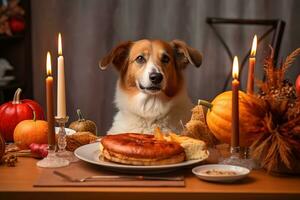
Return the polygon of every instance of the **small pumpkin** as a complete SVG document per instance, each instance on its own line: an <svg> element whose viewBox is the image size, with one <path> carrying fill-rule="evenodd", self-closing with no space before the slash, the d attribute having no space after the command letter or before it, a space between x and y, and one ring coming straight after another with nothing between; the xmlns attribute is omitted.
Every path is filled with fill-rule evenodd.
<svg viewBox="0 0 300 200"><path fill-rule="evenodd" d="M36 116L34 111L33 113L33 117L34 116L32 120L24 120L22 121L15 127L14 132L14 140L17 146L21 149L29 149L30 145L33 143L40 144L44 144L48 143L48 124L46 121L42 120L36 120Z"/></svg>
<svg viewBox="0 0 300 200"><path fill-rule="evenodd" d="M5 103L0 106L0 131L4 138L6 142L12 142L13 140L13 136L14 130L17 124L22 121L25 120L34 118L33 117L33 110L36 114L36 119L44 119L44 114L41 106L36 102L28 99L20 100L20 96L22 89L18 88L15 93L12 101Z"/></svg>
<svg viewBox="0 0 300 200"><path fill-rule="evenodd" d="M266 112L264 106L260 100L252 96L250 96L239 90L239 119L240 141L240 146L250 146L254 140L258 137L260 133L264 132L264 128L262 120L265 116ZM211 103L201 100L200 99L200 104L205 106L209 108L206 116L206 120L209 128L216 138L222 142L230 144L231 140L232 130L232 92L228 91L218 95Z"/></svg>
<svg viewBox="0 0 300 200"><path fill-rule="evenodd" d="M93 121L85 119L84 118L80 110L81 109L77 109L78 120L73 122L69 125L69 127L77 132L90 132L96 135L97 135L97 127L95 123Z"/></svg>

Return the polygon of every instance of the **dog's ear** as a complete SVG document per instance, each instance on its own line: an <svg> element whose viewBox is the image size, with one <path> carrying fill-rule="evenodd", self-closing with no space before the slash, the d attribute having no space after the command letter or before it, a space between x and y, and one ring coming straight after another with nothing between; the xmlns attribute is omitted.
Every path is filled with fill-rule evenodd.
<svg viewBox="0 0 300 200"><path fill-rule="evenodd" d="M200 67L200 66L202 62L202 57L201 53L197 50L189 46L184 42L179 40L174 40L170 42L170 44L173 48L175 53L175 57L176 65L183 69L184 68L186 67L188 63L190 63L196 67Z"/></svg>
<svg viewBox="0 0 300 200"><path fill-rule="evenodd" d="M113 64L119 72L125 63L127 61L130 49L133 43L134 42L128 41L125 42L121 43L117 46L102 59L99 61L99 65L100 69L104 70L106 69L108 65Z"/></svg>

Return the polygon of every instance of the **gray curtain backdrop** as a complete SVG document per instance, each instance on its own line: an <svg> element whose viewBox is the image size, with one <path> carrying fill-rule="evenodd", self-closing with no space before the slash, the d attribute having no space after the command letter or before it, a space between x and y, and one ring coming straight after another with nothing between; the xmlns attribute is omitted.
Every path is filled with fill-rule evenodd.
<svg viewBox="0 0 300 200"><path fill-rule="evenodd" d="M206 17L245 18L258 19L283 19L287 24L285 31L280 53L280 58L284 57L300 45L300 27L299 23L300 15L300 1L294 0L42 0L31 0L33 56L34 88L34 96L45 108L45 85L44 81L45 73L46 51L52 51L52 64L56 67L57 47L57 33L61 31L63 39L63 53L65 57L65 61L67 96L67 110L71 121L76 119L76 109L80 108L87 118L96 121L99 133L103 135L110 126L115 110L113 101L116 81L118 76L116 71L112 68L101 72L98 67L98 60L121 41L130 40L138 40L144 38L156 38L170 41L174 39L179 39L183 40L203 53L204 59L201 68L197 69L191 66L186 69L186 77L189 94L195 103L199 98L210 100L221 91L227 74L230 72L232 64L221 45L205 21ZM265 29L264 27L245 27L233 26L220 27L224 36L234 53L240 57L244 56L251 45L254 33L261 35ZM267 53L267 42L258 47L258 63L256 69L257 79L262 77L262 64L263 58ZM299 71L300 57L289 73L290 80L294 81ZM241 77L243 89L245 87L247 66ZM53 67L54 76L57 68Z"/></svg>

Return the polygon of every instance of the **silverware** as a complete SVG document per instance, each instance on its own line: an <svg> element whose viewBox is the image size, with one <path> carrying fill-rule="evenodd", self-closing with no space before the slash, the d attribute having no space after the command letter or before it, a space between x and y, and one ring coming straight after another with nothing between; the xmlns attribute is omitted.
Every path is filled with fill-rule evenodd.
<svg viewBox="0 0 300 200"><path fill-rule="evenodd" d="M120 175L122 176L114 175L110 175L94 176L90 176L82 178L75 178L68 175L55 170L56 171L53 171L54 174L59 176L71 182L81 182L102 180L114 180L118 179L123 180L154 180L173 181L180 181L184 180L184 177L182 176L170 177L150 176L143 176L125 175Z"/></svg>

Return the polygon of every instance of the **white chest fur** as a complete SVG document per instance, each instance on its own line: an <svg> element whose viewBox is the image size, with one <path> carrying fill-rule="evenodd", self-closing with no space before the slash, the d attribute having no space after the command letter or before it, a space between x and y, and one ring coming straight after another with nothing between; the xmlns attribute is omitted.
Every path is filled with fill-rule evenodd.
<svg viewBox="0 0 300 200"><path fill-rule="evenodd" d="M141 92L134 96L130 96L125 92L119 88L118 83L117 85L115 100L116 105L119 110L114 119L113 124L111 128L108 132L110 134L114 134L127 132L146 133L153 133L154 127L159 126L163 131L170 132L168 131L180 132L182 131L182 127L180 123L180 119L184 123L190 119L191 113L192 104L189 98L188 98L186 90L182 89L176 96L171 98L167 100L162 100L165 99L155 95L151 95Z"/></svg>

